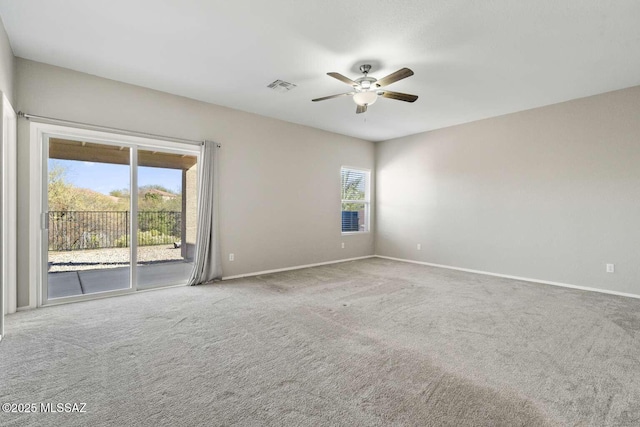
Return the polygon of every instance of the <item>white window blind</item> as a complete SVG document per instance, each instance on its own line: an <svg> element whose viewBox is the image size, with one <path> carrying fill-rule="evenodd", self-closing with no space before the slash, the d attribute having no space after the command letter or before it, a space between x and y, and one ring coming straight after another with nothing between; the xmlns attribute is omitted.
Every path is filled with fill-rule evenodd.
<svg viewBox="0 0 640 427"><path fill-rule="evenodd" d="M369 186L370 172L366 170L343 167L341 169L341 188L342 210L341 220L342 222L342 232L347 233L364 232L369 231Z"/></svg>

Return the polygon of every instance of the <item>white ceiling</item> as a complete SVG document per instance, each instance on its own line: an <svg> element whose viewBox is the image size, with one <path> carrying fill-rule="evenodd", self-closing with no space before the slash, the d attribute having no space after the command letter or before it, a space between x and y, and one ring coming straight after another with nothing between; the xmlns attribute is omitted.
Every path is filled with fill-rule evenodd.
<svg viewBox="0 0 640 427"><path fill-rule="evenodd" d="M0 14L17 56L309 126L375 141L383 140L549 104L640 84L640 0L494 0L490 1L430 0L222 0L0 0ZM331 70L353 78L359 77L358 66L364 62L373 64L371 75L380 78L402 67L410 67L416 75L389 86L389 90L415 94L421 97L413 104L381 98L366 114L355 115L355 104L347 97L312 104L310 99L348 91L350 87L326 75ZM282 95L265 87L277 79L295 83L297 88Z"/></svg>

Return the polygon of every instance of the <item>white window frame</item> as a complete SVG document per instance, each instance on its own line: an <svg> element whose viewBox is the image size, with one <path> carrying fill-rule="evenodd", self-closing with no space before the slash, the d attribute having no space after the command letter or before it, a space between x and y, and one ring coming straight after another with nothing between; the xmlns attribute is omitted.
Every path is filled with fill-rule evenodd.
<svg viewBox="0 0 640 427"><path fill-rule="evenodd" d="M355 200L341 199L340 208L340 213L342 210L342 203L364 203L365 209L364 230L345 232L342 231L342 222L340 222L341 235L357 235L369 233L371 228L370 219L371 221L371 170L365 168L343 165L340 169L340 194L342 197L342 170L352 170L366 173L365 192L365 200Z"/></svg>
<svg viewBox="0 0 640 427"><path fill-rule="evenodd" d="M46 167L45 161L48 157L48 139L52 137L98 143L117 144L129 147L132 151L130 169L131 188L137 187L137 150L157 148L162 151L166 150L171 152L197 156L197 163L201 161L201 145L135 136L111 132L106 132L83 128L59 125L32 119L29 124L30 134L30 171L29 256L29 308L61 304L97 299L138 292L144 292L165 289L170 286L159 287L146 290L137 290L136 277L131 278L131 288L122 290L59 298L48 301L45 286L44 265L46 265L44 245L45 231L42 226L45 192L44 181ZM132 239L130 264L136 263L137 251L136 239ZM130 230L138 227L132 217ZM131 268L131 274L135 275L136 268ZM137 199L132 197L132 203L137 204Z"/></svg>

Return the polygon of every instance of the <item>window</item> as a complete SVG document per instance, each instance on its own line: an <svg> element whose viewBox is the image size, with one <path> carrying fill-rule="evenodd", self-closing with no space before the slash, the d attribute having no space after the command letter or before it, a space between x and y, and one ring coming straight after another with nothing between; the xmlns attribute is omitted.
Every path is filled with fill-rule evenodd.
<svg viewBox="0 0 640 427"><path fill-rule="evenodd" d="M342 210L341 215L342 229L342 233L369 232L369 207L370 203L369 190L370 171L366 170L345 167L341 167L341 188Z"/></svg>

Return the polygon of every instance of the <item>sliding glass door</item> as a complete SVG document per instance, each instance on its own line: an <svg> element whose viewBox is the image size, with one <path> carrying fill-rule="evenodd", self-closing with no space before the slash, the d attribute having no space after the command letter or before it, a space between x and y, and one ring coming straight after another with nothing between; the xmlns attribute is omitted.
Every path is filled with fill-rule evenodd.
<svg viewBox="0 0 640 427"><path fill-rule="evenodd" d="M47 244L47 300L131 289L131 210L129 196L132 178L131 158L132 148L120 145L71 140L51 137L48 141L48 154L46 180L46 211L45 215Z"/></svg>
<svg viewBox="0 0 640 427"><path fill-rule="evenodd" d="M168 150L148 150L138 149L138 178L137 201L138 212L137 285L138 290L186 282L191 272L195 246L197 199L197 156L174 153Z"/></svg>
<svg viewBox="0 0 640 427"><path fill-rule="evenodd" d="M105 294L117 294L152 288L186 283L191 271L195 245L197 198L197 168L199 147L176 148L89 140L50 135L44 138L43 146L46 156L44 164L43 219L43 255L46 272L43 276L43 303L68 300L85 299Z"/></svg>

